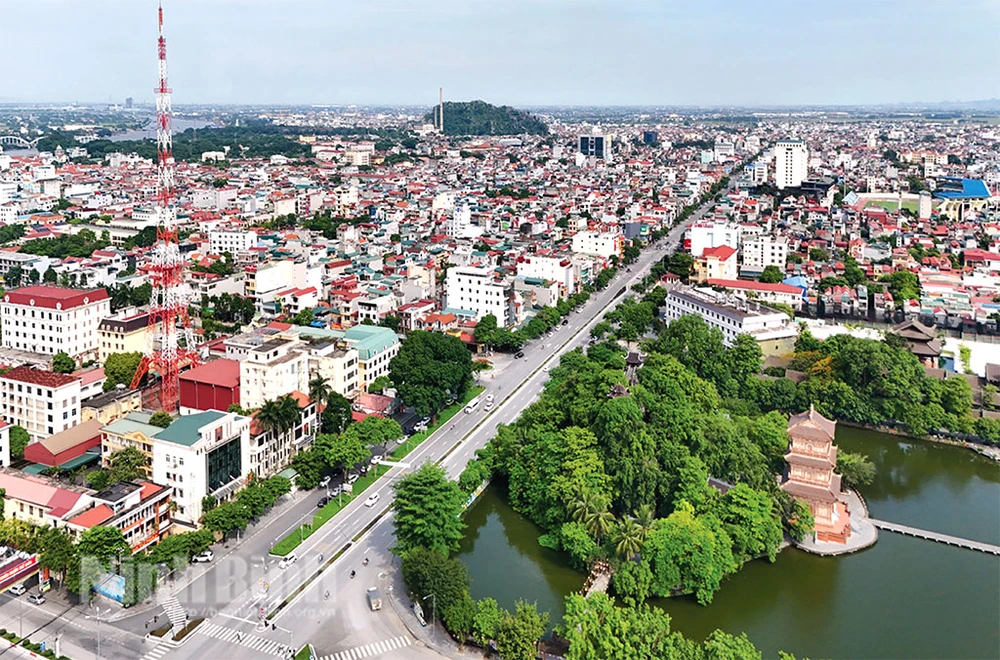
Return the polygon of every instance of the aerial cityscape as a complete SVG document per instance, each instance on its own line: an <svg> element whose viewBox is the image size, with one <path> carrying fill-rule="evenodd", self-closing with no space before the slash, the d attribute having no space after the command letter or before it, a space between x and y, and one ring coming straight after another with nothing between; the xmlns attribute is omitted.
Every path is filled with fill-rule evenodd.
<svg viewBox="0 0 1000 660"><path fill-rule="evenodd" d="M516 660L658 660L1000 658L1000 89L997 4L970 0L967 31L935 36L934 52L909 72L901 56L958 10L943 2L709 3L471 1L332 3L315 0L92 3L4 0L6 52L30 55L0 68L0 651L12 658L327 660L469 658Z"/></svg>

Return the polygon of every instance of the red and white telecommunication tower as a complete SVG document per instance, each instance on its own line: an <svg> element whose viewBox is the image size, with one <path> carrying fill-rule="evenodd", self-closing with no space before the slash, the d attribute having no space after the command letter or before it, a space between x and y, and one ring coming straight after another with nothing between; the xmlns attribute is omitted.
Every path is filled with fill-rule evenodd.
<svg viewBox="0 0 1000 660"><path fill-rule="evenodd" d="M189 290L184 280L184 261L180 253L174 199L174 160L172 152L171 109L171 91L167 84L166 42L163 31L163 12L161 3L158 9L158 64L159 82L156 88L158 174L156 207L157 211L157 239L152 251L150 263L145 269L152 287L146 352L130 386L136 389L144 375L151 371L157 373L161 380L160 409L171 412L178 409L178 374L182 366L201 362L195 346L188 312Z"/></svg>

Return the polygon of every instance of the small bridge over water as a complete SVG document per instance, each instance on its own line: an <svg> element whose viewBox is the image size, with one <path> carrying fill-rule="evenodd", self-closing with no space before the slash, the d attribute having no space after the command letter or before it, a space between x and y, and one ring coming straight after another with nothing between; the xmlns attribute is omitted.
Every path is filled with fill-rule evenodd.
<svg viewBox="0 0 1000 660"><path fill-rule="evenodd" d="M599 561L594 564L581 590L581 594L588 598L592 593L599 592L606 592L610 583L610 580L613 570L608 563Z"/></svg>
<svg viewBox="0 0 1000 660"><path fill-rule="evenodd" d="M976 551L1000 556L1000 546L961 538L911 527L874 519L869 520L877 528L901 534Z"/></svg>

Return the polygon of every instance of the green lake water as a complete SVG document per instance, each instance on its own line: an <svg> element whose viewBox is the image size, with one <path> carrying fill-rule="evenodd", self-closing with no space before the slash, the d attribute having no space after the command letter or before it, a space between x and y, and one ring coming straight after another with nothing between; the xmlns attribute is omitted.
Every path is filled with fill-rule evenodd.
<svg viewBox="0 0 1000 660"><path fill-rule="evenodd" d="M817 557L792 549L780 553L775 564L754 560L725 582L711 604L703 608L687 597L652 601L670 615L673 628L701 640L717 627L735 634L745 632L767 657L776 657L779 649L813 658L1000 658L1000 558L994 556L882 531L875 546L855 554L834 558ZM843 450L867 454L879 469L875 483L861 490L874 518L1000 545L1000 466L967 450L840 426L836 441ZM555 624L563 614L563 596L580 588L585 576L568 568L562 555L537 545L541 530L507 506L501 487L490 487L466 515L467 534L458 557L469 567L473 598L492 597L508 608L519 598L537 601L539 609L549 611Z"/></svg>

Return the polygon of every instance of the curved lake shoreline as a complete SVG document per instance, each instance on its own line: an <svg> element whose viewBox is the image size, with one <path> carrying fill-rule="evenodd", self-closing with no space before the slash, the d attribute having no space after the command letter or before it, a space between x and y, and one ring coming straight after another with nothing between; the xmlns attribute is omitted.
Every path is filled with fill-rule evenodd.
<svg viewBox="0 0 1000 660"><path fill-rule="evenodd" d="M776 562L752 561L724 583L711 605L702 608L691 598L657 599L650 602L671 615L673 628L699 641L717 627L735 634L745 632L767 657L776 657L779 649L815 658L995 658L1000 648L1000 561L997 557L885 532L870 549L837 558L813 556L791 548L780 553ZM1000 545L1000 466L964 448L844 426L838 428L837 443L845 451L866 453L879 469L875 483L861 489L873 517ZM542 530L508 507L501 487L491 486L466 514L467 533L457 557L469 567L473 598L492 597L508 608L519 598L535 601L557 623L563 614L562 597L581 586L586 576L567 567L564 556L536 544Z"/></svg>

